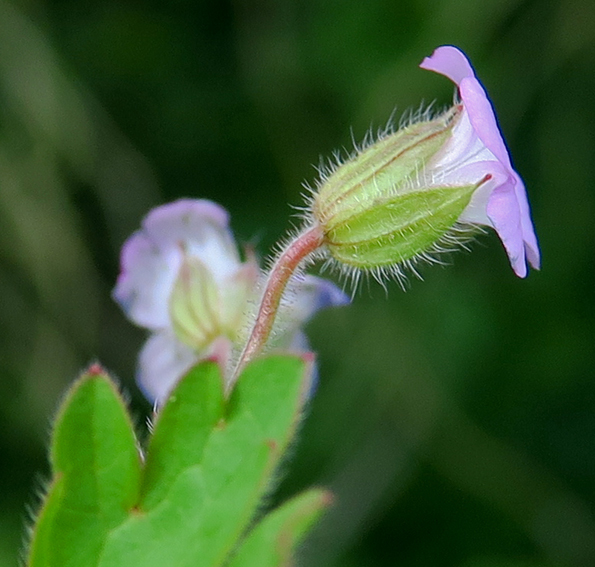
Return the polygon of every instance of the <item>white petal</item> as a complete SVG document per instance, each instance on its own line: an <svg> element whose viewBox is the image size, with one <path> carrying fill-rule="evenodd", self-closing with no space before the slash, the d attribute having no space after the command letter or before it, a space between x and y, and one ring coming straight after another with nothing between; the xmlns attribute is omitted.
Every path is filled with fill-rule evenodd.
<svg viewBox="0 0 595 567"><path fill-rule="evenodd" d="M459 218L460 222L472 223L495 228L492 221L487 213L487 206L491 195L497 187L507 182L507 172L499 162L495 161L490 161L486 162L481 162L468 166L459 172L461 178L467 177L470 182L477 182L489 174L491 178L480 186L474 193L469 203Z"/></svg>
<svg viewBox="0 0 595 567"><path fill-rule="evenodd" d="M170 327L168 308L169 299L183 259L183 254L196 257L207 266L217 282L222 282L237 269L239 262L238 252L228 225L228 215L224 209L210 201L184 199L152 209L142 224L142 230L137 232L124 244L121 257L121 272L113 295L134 323L154 331Z"/></svg>
<svg viewBox="0 0 595 567"><path fill-rule="evenodd" d="M208 200L189 199L181 199L154 209L146 218L143 223L143 227L148 237L162 249L170 249L182 246L188 255L197 257L209 268L216 280L222 280L235 270L239 262L239 258L235 242L229 228L227 212L222 207Z"/></svg>
<svg viewBox="0 0 595 567"><path fill-rule="evenodd" d="M150 401L161 406L179 379L197 362L198 356L192 349L176 339L170 331L165 331L151 335L140 352L137 374L137 381L142 391Z"/></svg>
<svg viewBox="0 0 595 567"><path fill-rule="evenodd" d="M168 327L170 323L168 308L169 297L182 260L182 255L180 250L176 248L163 248L154 243L144 232L140 231L132 235L124 244L121 255L121 271L112 295L133 322L138 325L154 331Z"/></svg>
<svg viewBox="0 0 595 567"><path fill-rule="evenodd" d="M456 183L459 176L458 171L465 166L476 162L497 161L497 159L485 145L478 136L470 121L468 113L464 109L457 120L457 124L454 126L451 137L426 166L434 173L433 185L452 184Z"/></svg>

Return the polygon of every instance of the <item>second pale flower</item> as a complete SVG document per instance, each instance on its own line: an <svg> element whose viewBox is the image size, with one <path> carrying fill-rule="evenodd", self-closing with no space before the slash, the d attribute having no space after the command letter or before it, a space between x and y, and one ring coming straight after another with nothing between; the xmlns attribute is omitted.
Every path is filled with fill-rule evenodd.
<svg viewBox="0 0 595 567"><path fill-rule="evenodd" d="M248 323L249 304L257 299L257 283L262 273L253 257L242 263L230 229L228 214L221 206L207 200L184 199L153 209L144 220L141 230L132 235L124 245L121 258L121 271L113 295L132 321L150 331L151 335L140 353L137 380L150 401L161 404L180 377L200 359L215 356L228 366L233 349L238 347ZM276 346L301 349L306 343L300 328L318 309L347 302L347 297L330 282L311 276L296 282L294 300L285 308L274 337Z"/></svg>

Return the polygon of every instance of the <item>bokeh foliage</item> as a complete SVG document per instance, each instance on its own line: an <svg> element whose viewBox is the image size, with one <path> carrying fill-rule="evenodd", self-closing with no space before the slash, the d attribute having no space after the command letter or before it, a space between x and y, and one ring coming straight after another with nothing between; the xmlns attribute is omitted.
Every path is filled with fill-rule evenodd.
<svg viewBox="0 0 595 567"><path fill-rule="evenodd" d="M44 455L49 421L67 384L95 357L120 377L141 426L149 409L136 391L133 379L136 354L144 336L125 320L108 296L118 271L118 249L150 207L181 196L211 197L229 209L237 236L264 254L286 229L304 179L313 180L318 157L362 139L367 129L384 125L394 108L400 113L436 99L439 107L453 98L449 81L418 69L416 65L438 45L453 42L468 53L493 100L517 168L526 181L543 255L543 270L520 282L512 273L494 235L482 237L472 253L454 255L452 268L426 268L423 283L412 279L408 294L389 284L388 298L377 284L364 285L349 308L319 315L308 330L319 357L321 381L280 497L317 483L333 489L337 503L304 551L304 566L589 566L595 564L595 348L594 254L595 250L595 5L589 0L304 0L179 0L175 2L0 0L0 541L0 564L13 564L20 545L25 507L48 474Z"/></svg>

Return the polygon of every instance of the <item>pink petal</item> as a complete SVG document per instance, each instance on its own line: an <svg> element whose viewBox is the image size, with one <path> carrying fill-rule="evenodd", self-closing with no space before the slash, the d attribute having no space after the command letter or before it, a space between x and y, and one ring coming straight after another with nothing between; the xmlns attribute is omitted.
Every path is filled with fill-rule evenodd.
<svg viewBox="0 0 595 567"><path fill-rule="evenodd" d="M526 258L534 268L539 269L540 263L540 255L530 213L528 201L524 184L512 166L507 148L500 132L492 106L481 84L474 78L464 78L459 87L460 95L471 122L478 136L485 145L508 170L509 178L506 185L492 195L488 204L488 215L505 247L514 271L520 278L527 275ZM504 218L505 211L512 216L509 220Z"/></svg>
<svg viewBox="0 0 595 567"><path fill-rule="evenodd" d="M512 170L509 155L503 139L500 132L492 106L485 91L479 82L475 77L466 78L460 83L459 88L460 95L471 122L478 136L489 150L505 165Z"/></svg>
<svg viewBox="0 0 595 567"><path fill-rule="evenodd" d="M513 268L517 276L524 277L528 274L525 259L525 248L522 236L521 213L514 189L514 185L510 182L497 187L490 196L487 208L487 213L506 250Z"/></svg>
<svg viewBox="0 0 595 567"><path fill-rule="evenodd" d="M457 48L453 46L447 45L436 49L430 57L425 57L419 67L439 73L447 77L456 84L459 85L462 80L467 77L474 77L474 71L465 55Z"/></svg>
<svg viewBox="0 0 595 567"><path fill-rule="evenodd" d="M536 237L531 219L528 201L524 185L516 172L512 167L508 151L499 129L493 108L484 89L477 79L471 66L464 54L454 46L442 46L434 51L432 56L423 60L421 67L445 75L458 85L460 97L474 131L481 142L498 161L508 174L501 184L493 184L493 190L487 200L486 213L488 220L487 224L494 227L504 245L515 273L524 278L527 272L526 260L536 269L540 264L540 256ZM467 211L469 217L476 217L478 212L477 208L471 213ZM471 139L467 134L463 142L468 143ZM482 206L486 198L482 195Z"/></svg>

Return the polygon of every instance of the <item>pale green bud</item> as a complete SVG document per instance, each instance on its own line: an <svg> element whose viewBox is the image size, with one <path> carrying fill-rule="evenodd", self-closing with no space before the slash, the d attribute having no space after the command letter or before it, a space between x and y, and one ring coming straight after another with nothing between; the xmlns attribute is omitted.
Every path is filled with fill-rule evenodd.
<svg viewBox="0 0 595 567"><path fill-rule="evenodd" d="M446 148L452 144L453 132L461 115L460 106L434 119L418 122L384 137L356 154L353 158L338 167L321 182L311 204L312 215L324 234L324 242L332 258L349 268L380 272L395 269L431 252L445 235L455 226L462 213L468 206L474 193L489 177L481 175L472 181L463 176L462 182L442 182L443 170L434 166Z"/></svg>

